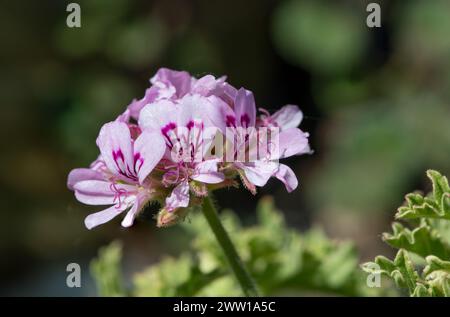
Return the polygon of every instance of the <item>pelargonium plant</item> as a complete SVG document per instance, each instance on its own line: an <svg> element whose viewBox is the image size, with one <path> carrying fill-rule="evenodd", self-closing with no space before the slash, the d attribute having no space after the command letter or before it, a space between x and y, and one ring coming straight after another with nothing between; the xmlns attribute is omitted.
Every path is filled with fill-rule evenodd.
<svg viewBox="0 0 450 317"><path fill-rule="evenodd" d="M225 77L217 78L210 74L198 79L185 72L161 68L150 81L151 86L147 89L143 98L133 101L115 120L104 125L99 132L97 143L100 153L97 159L87 168L78 168L71 171L68 177L68 188L74 191L77 200L87 205L104 205L110 207L86 216L85 224L88 229L101 225L125 212L121 225L128 228L147 204L157 202L162 206L156 218L158 228L175 224L186 217L192 207L200 206L211 228L223 250L245 294L251 296L257 295L257 289L242 263L219 219L211 197L211 192L217 189L238 185L238 178L251 193L256 194L256 188L264 186L272 176L279 179L290 193L298 186L296 175L287 165L279 163L280 159L311 152L308 141L308 134L297 128L304 116L297 106L287 105L273 114L261 108L259 117L252 92L243 88L237 89L227 82Z"/></svg>

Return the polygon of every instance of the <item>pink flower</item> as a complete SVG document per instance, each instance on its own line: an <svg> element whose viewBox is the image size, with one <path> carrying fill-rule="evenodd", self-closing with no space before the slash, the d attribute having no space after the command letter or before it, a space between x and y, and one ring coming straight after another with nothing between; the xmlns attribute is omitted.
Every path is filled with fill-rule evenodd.
<svg viewBox="0 0 450 317"><path fill-rule="evenodd" d="M108 208L90 215L85 220L85 225L89 229L109 221L124 211L129 210L121 224L125 227L131 226L136 215L153 196L154 192L147 177L163 156L165 149L164 141L156 134L145 130L134 142L131 136L129 128L125 123L116 121L104 125L101 130L97 142L102 157L89 169L75 169L69 174L68 187L74 190L77 200L88 205L113 205Z"/></svg>
<svg viewBox="0 0 450 317"><path fill-rule="evenodd" d="M283 130L291 128L295 128L299 126L303 118L303 114L300 110L297 105L286 105L272 115L270 115L268 111L262 108L258 109L263 113L260 117L257 123L257 126L262 127L278 127Z"/></svg>
<svg viewBox="0 0 450 317"><path fill-rule="evenodd" d="M297 179L293 171L286 165L277 163L279 159L310 152L308 141L308 135L296 127L302 119L302 114L296 106L286 106L272 116L267 113L256 124L256 108L253 94L249 91L242 88L237 92L232 106L220 104L222 116L215 123L228 138L231 133L235 151L234 159L239 157L238 151L245 150L244 157L254 158L247 161L236 160L233 165L238 171L245 185L250 191L255 192L255 186L263 187L271 177L275 177L284 183L289 193L299 185ZM276 128L270 130L271 134L272 144L262 144L261 140L267 140L261 133L267 133L258 129L263 127ZM252 147L251 142L252 132L258 143Z"/></svg>
<svg viewBox="0 0 450 317"><path fill-rule="evenodd" d="M297 106L288 105L271 115L263 108L258 118L253 93L243 88L238 90L226 82L226 77L217 78L209 74L198 79L185 72L161 68L150 81L151 85L142 99L133 101L116 120L103 126L97 139L100 155L90 167L75 169L69 174L68 185L80 202L90 205L109 205L107 209L89 215L84 222L89 229L106 222L127 210L122 223L125 227L131 226L136 216L149 201L157 201L163 205L158 215L158 226L166 226L177 222L188 213L188 208L200 203L210 190L236 185L237 175L251 192L256 193L256 187L264 186L271 177L281 180L289 192L297 188L298 182L293 171L286 165L278 163L280 159L311 152L308 142L308 135L297 128L304 116Z"/></svg>
<svg viewBox="0 0 450 317"><path fill-rule="evenodd" d="M205 97L197 95L186 95L176 103L169 100L162 100L146 106L140 113L139 124L144 130L156 132L164 139L168 149L162 162L157 168L163 173L162 181L165 186L174 186L170 195L166 198L164 209L168 211L188 207L190 200L190 180L208 184L216 184L224 181L225 177L218 169L218 159L205 160L204 157L217 130L211 123L210 116L219 116L218 109L214 107L215 97Z"/></svg>
<svg viewBox="0 0 450 317"><path fill-rule="evenodd" d="M146 105L161 100L171 100L175 101L183 97L188 94L198 94L206 97L212 95L222 95L225 99L229 95L233 93L233 88L229 85L225 83L225 76L218 79L211 75L207 75L199 79L194 78L188 73L184 71L176 71L165 68L161 68L151 79L151 87L147 89L143 98L139 100L134 100L128 107L131 117L137 120L140 112Z"/></svg>

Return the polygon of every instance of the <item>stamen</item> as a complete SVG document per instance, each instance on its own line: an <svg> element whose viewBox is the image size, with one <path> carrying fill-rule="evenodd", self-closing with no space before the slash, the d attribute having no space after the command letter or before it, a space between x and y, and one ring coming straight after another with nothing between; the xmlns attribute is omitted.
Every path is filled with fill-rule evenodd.
<svg viewBox="0 0 450 317"><path fill-rule="evenodd" d="M129 192L122 188L117 188L116 184L114 182L110 184L110 190L114 192L115 192L115 194L113 202L115 203L115 207L116 209L120 209L121 208L125 198L129 195Z"/></svg>

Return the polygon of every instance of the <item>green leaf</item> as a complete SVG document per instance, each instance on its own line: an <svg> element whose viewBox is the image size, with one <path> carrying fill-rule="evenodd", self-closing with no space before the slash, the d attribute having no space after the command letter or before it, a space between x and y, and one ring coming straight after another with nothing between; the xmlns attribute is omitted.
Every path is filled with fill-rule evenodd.
<svg viewBox="0 0 450 317"><path fill-rule="evenodd" d="M432 294L439 296L443 296L450 297L450 262L442 260L435 256L428 256L426 259L427 265L423 271L425 277L432 290Z"/></svg>
<svg viewBox="0 0 450 317"><path fill-rule="evenodd" d="M413 229L412 231L397 222L392 223L393 232L392 234L388 233L383 233L383 240L390 245L395 248L403 249L421 256L424 258L429 255L433 254L440 257L445 258L450 257L450 245L441 239L441 236L438 231L431 227L427 221L422 221L419 227Z"/></svg>
<svg viewBox="0 0 450 317"><path fill-rule="evenodd" d="M436 201L441 201L441 200L445 194L449 194L450 193L450 189L447 178L438 172L434 170L428 170L427 172L427 176L432 180L433 188L433 194Z"/></svg>
<svg viewBox="0 0 450 317"><path fill-rule="evenodd" d="M257 212L258 220L262 227L278 232L286 226L284 219L281 212L275 208L273 197L269 196L264 196L259 202L257 206Z"/></svg>
<svg viewBox="0 0 450 317"><path fill-rule="evenodd" d="M122 284L122 278L120 264L122 256L122 246L120 242L114 240L110 245L103 247L99 250L99 254L97 258L91 261L90 267L92 275L96 283L98 291L101 296L125 296L126 293Z"/></svg>
<svg viewBox="0 0 450 317"><path fill-rule="evenodd" d="M417 283L416 287L411 295L411 297L430 297L431 293L430 295L429 291L426 286L420 283Z"/></svg>
<svg viewBox="0 0 450 317"><path fill-rule="evenodd" d="M383 256L378 256L375 258L375 262L369 262L362 265L363 270L369 273L379 273L387 276L393 279L396 284L399 288L407 288L411 293L415 290L419 277L418 273L415 271L414 267L405 250L401 249L398 252L393 262L387 258ZM378 265L380 269L378 271L374 271L368 268L374 267L373 263L374 264Z"/></svg>
<svg viewBox="0 0 450 317"><path fill-rule="evenodd" d="M327 277L326 280L327 284L334 288L338 288L344 286L346 282L350 279L353 274L355 267L357 267L358 261L355 250L354 245L350 243L343 243L340 247L333 250L326 256L326 260L319 266L320 273L323 277Z"/></svg>
<svg viewBox="0 0 450 317"><path fill-rule="evenodd" d="M450 220L450 189L447 178L436 171L432 170L428 170L427 175L433 183L433 193L428 197L424 197L417 193L410 194L406 195L406 205L399 208L395 218L402 219L429 218L446 219Z"/></svg>
<svg viewBox="0 0 450 317"><path fill-rule="evenodd" d="M288 228L281 212L275 208L272 197L264 197L259 203L257 209L258 223L249 227L243 227L234 213L228 210L221 212L222 220L242 258L264 295L299 294L315 293L352 296L361 296L378 294L379 290L366 288L364 274L357 269L358 259L355 247L352 243L334 241L327 238L322 230L315 228L303 234ZM165 257L160 262L149 267L134 276L131 294L137 296L240 296L240 288L229 270L225 259L214 237L206 225L205 220L201 213L191 212L189 221L182 225L193 238L190 252L184 253L178 257ZM118 261L115 261L113 267L118 269ZM116 250L111 245L108 249ZM94 274L101 273L95 270Z"/></svg>
<svg viewBox="0 0 450 317"><path fill-rule="evenodd" d="M378 272L391 278L399 288L407 288L410 295L415 297L436 296L450 296L450 262L442 259L450 259L450 215L448 208L448 199L450 191L447 178L436 171L428 170L427 174L433 185L433 191L425 197L417 193L406 194L406 204L398 209L396 218L408 221L415 226L412 230L395 221L392 226L393 233L383 233L383 240L391 246L400 249L393 262L382 256L375 257L375 263L367 263L361 267L366 272L373 273L373 264L379 265ZM421 265L412 262L407 252L412 252L411 255L415 254L421 256L416 258L416 262L420 262L423 257L426 265L421 274L416 271Z"/></svg>
<svg viewBox="0 0 450 317"><path fill-rule="evenodd" d="M194 296L204 287L216 279L225 274L219 270L214 270L210 272L202 272L195 261L188 254L184 254L177 258L166 257L158 264L150 267L134 276L134 290L133 294L136 296Z"/></svg>

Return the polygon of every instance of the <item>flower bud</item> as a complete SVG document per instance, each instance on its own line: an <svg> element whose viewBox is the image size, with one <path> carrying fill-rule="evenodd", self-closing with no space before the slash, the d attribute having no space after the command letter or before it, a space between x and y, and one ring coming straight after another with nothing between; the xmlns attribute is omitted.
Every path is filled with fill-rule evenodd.
<svg viewBox="0 0 450 317"><path fill-rule="evenodd" d="M169 211L165 208L162 208L159 212L156 218L157 220L157 227L168 227L176 224L183 220L189 212L189 208L178 208L174 210Z"/></svg>

